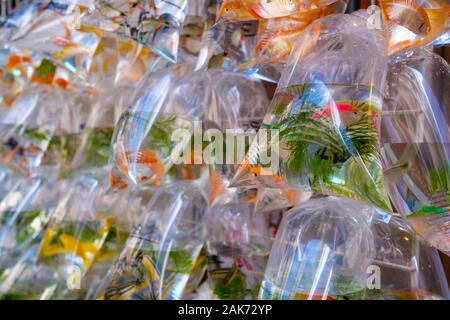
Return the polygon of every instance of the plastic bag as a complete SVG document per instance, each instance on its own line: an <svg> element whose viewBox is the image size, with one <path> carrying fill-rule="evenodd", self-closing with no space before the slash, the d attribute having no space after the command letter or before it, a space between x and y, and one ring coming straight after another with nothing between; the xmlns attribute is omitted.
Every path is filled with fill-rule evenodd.
<svg viewBox="0 0 450 320"><path fill-rule="evenodd" d="M130 236L123 251L108 273L98 291L99 299L113 300L122 299L181 299L205 240L206 232L204 219L206 207L206 201L194 183L181 182L158 189L147 206L149 211L141 219Z"/></svg>
<svg viewBox="0 0 450 320"><path fill-rule="evenodd" d="M384 208L390 207L385 189L378 149L379 114L382 106L381 92L384 88L387 69L386 43L381 33L368 27L365 19L349 15L334 15L323 18L310 26L298 40L296 48L280 81L261 128L266 130L266 135L255 141L230 185L253 185L271 188L298 188L304 192L310 188L314 191L324 193L333 193L366 200Z"/></svg>
<svg viewBox="0 0 450 320"><path fill-rule="evenodd" d="M50 90L44 87L32 88L15 100L10 108L0 108L0 121L1 141L0 152L2 159L2 165L12 168L16 174L19 173L27 175L33 175L42 162L44 154L48 147L52 137L56 130L60 125L67 106L62 93L57 91Z"/></svg>

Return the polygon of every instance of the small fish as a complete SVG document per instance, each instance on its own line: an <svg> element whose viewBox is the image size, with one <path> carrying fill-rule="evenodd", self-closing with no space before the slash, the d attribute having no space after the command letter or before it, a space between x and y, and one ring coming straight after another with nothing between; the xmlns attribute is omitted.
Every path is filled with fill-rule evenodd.
<svg viewBox="0 0 450 320"><path fill-rule="evenodd" d="M24 149L24 152L31 155L36 155L43 152L42 148L36 145L32 145Z"/></svg>
<svg viewBox="0 0 450 320"><path fill-rule="evenodd" d="M14 159L17 155L19 151L19 149L17 148L14 149L8 152L4 155L3 154L2 160L1 158L3 164L10 164Z"/></svg>
<svg viewBox="0 0 450 320"><path fill-rule="evenodd" d="M420 210L416 211L411 214L407 216L407 219L423 216L432 216L436 215L441 217L445 215L446 214L448 210L445 208L438 207L434 206L424 205L425 206L421 206Z"/></svg>
<svg viewBox="0 0 450 320"><path fill-rule="evenodd" d="M62 78L58 78L54 80L54 84L58 87L62 89L67 89L69 87L69 83L68 80Z"/></svg>
<svg viewBox="0 0 450 320"><path fill-rule="evenodd" d="M268 170L260 166L251 166L250 168L250 172L253 177L263 185L268 187L277 188L283 188L287 187L287 184L285 178L279 175L275 174L270 170Z"/></svg>
<svg viewBox="0 0 450 320"><path fill-rule="evenodd" d="M430 23L425 10L417 1L413 0L399 0L391 1L382 0L380 3L382 11L385 16L386 20L391 24L398 24L419 35L425 35L429 31L430 27Z"/></svg>
<svg viewBox="0 0 450 320"><path fill-rule="evenodd" d="M125 189L128 187L127 183L124 182L121 178L121 177L116 174L112 171L110 171L109 176L110 184L112 188L116 188L120 190Z"/></svg>

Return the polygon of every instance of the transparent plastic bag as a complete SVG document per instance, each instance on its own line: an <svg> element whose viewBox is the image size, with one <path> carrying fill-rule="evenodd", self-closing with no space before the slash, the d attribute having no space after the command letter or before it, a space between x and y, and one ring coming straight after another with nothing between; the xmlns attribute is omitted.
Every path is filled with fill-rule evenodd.
<svg viewBox="0 0 450 320"><path fill-rule="evenodd" d="M194 183L180 182L158 189L146 207L149 211L143 215L128 239L125 248L108 273L97 292L97 298L106 300L139 299L181 299L196 261L204 244L206 233L206 227L204 219L207 206L206 201Z"/></svg>
<svg viewBox="0 0 450 320"><path fill-rule="evenodd" d="M296 48L280 81L261 128L267 130L266 139L255 140L242 164L230 185L250 184L272 188L299 188L303 190L310 188L316 192L337 194L363 199L386 209L390 206L384 184L378 146L379 116L382 106L381 92L384 88L387 70L386 42L379 31L368 27L365 19L350 15L332 15L321 19L311 25L298 40Z"/></svg>
<svg viewBox="0 0 450 320"><path fill-rule="evenodd" d="M134 184L147 183L154 185L160 185L165 175L173 164L172 157L175 148L181 145L173 140L176 130L182 130L188 136L182 138L190 139L194 125L193 121L199 118L207 103L210 96L207 90L207 81L201 73L192 74L192 66L180 64L172 67L168 70L158 71L150 74L143 80L138 89L131 105L122 115L115 129L112 142L112 148L110 158L110 173L111 185L122 189L127 187L130 182Z"/></svg>
<svg viewBox="0 0 450 320"><path fill-rule="evenodd" d="M269 214L253 216L253 203L235 203L218 206L211 209L208 221L208 239L207 243L208 259L208 283L215 297L219 299L228 300L256 299L262 280L262 276L266 266L268 256L273 240ZM278 211L276 214L281 215Z"/></svg>
<svg viewBox="0 0 450 320"><path fill-rule="evenodd" d="M334 13L344 13L347 1L343 0L333 1L323 1L315 4L296 1L289 3L273 2L269 4L262 1L223 1L219 14L219 20L211 29L206 32L202 54L209 58L204 61L209 61L212 66L245 73L270 82L277 82L280 72L293 48L295 40L308 25L321 17ZM199 63L205 62L200 59ZM280 11L280 7L285 9Z"/></svg>
<svg viewBox="0 0 450 320"><path fill-rule="evenodd" d="M418 233L437 248L448 255L450 254L450 231L448 227L450 198L450 125L449 91L450 70L449 65L440 57L425 49L418 49L395 56L391 60L386 103L383 112L381 136L382 150L385 179L389 188L389 195L396 210L407 218Z"/></svg>
<svg viewBox="0 0 450 320"><path fill-rule="evenodd" d="M441 298L448 299L449 293L448 285L443 275L442 265L438 257L417 238L408 224L401 219L374 207L349 199L334 197L325 197L311 200L294 208L285 214L271 252L260 294L261 299L306 299L311 300L390 299L422 299ZM426 278L431 268L436 276L434 279Z"/></svg>

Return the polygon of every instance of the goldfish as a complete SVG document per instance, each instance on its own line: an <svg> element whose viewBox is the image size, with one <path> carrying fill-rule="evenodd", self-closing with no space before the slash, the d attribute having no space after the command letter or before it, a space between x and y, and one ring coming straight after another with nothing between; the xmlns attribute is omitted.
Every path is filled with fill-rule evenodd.
<svg viewBox="0 0 450 320"><path fill-rule="evenodd" d="M121 173L126 176L129 176L130 173L129 168L129 164L131 163L142 164L148 166L151 171L152 176L144 176L140 177L140 181L148 181L154 184L158 184L166 172L166 167L159 157L156 151L152 150L143 150L139 151L135 154L131 152L126 152L117 158L117 165Z"/></svg>
<svg viewBox="0 0 450 320"><path fill-rule="evenodd" d="M63 89L67 89L69 85L69 84L68 80L61 78L57 78L56 80L55 78L54 84L58 87Z"/></svg>
<svg viewBox="0 0 450 320"><path fill-rule="evenodd" d="M269 52L275 59L286 59L292 50L297 36L306 29L305 28L313 22L322 17L340 11L339 7L335 8L333 4L324 7L300 12L284 17L272 19L270 23L270 27L261 26L261 37L255 49L257 53L262 51Z"/></svg>
<svg viewBox="0 0 450 320"><path fill-rule="evenodd" d="M333 297L319 293L311 294L300 294L300 293L295 295L295 300L335 300Z"/></svg>
<svg viewBox="0 0 450 320"><path fill-rule="evenodd" d="M292 38L299 34L303 31L306 26L302 26L294 29L285 30L281 30L274 32L267 32L268 36L263 37L258 43L255 48L256 53L260 53L263 49L267 49L272 55L278 58L283 58L290 54L293 47L293 43Z"/></svg>
<svg viewBox="0 0 450 320"><path fill-rule="evenodd" d="M24 149L24 152L31 155L36 155L42 152L43 152L42 148L36 145L32 145Z"/></svg>
<svg viewBox="0 0 450 320"><path fill-rule="evenodd" d="M109 176L110 184L112 188L116 187L119 189L125 189L129 186L123 181L122 181L121 177L116 174L112 171L110 171Z"/></svg>

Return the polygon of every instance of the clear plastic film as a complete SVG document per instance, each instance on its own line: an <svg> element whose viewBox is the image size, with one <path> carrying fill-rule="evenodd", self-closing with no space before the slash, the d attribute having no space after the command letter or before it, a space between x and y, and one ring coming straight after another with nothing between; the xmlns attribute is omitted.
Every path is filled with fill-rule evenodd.
<svg viewBox="0 0 450 320"><path fill-rule="evenodd" d="M443 275L443 268L438 256L417 238L406 222L399 218L371 206L348 199L335 197L325 197L311 200L294 208L285 214L271 252L260 294L261 299L341 300L364 299L369 300L378 299L387 300L448 299L449 293L448 285ZM426 277L431 267L436 276L433 280Z"/></svg>
<svg viewBox="0 0 450 320"><path fill-rule="evenodd" d="M317 192L337 194L363 199L386 209L390 206L385 189L379 153L379 116L382 106L382 91L385 85L387 66L386 42L379 31L368 27L366 20L356 16L346 15L334 15L321 19L313 24L302 34L283 74L261 128L269 131L266 140L255 141L233 180L231 185L252 185L271 188L298 188L306 192L310 189Z"/></svg>
<svg viewBox="0 0 450 320"><path fill-rule="evenodd" d="M450 251L449 209L450 203L450 129L448 121L450 117L449 103L450 99L449 91L450 69L447 63L440 57L425 49L418 49L391 58L387 90L388 97L383 112L381 136L384 173L389 189L390 198L396 210L408 219L418 233L437 248L448 255Z"/></svg>
<svg viewBox="0 0 450 320"><path fill-rule="evenodd" d="M201 252L206 237L205 216L207 205L206 201L194 183L179 182L174 184L158 189L147 205L148 212L143 215L128 239L125 248L109 271L98 291L97 298L109 300L136 299L181 299L194 267L195 263Z"/></svg>

